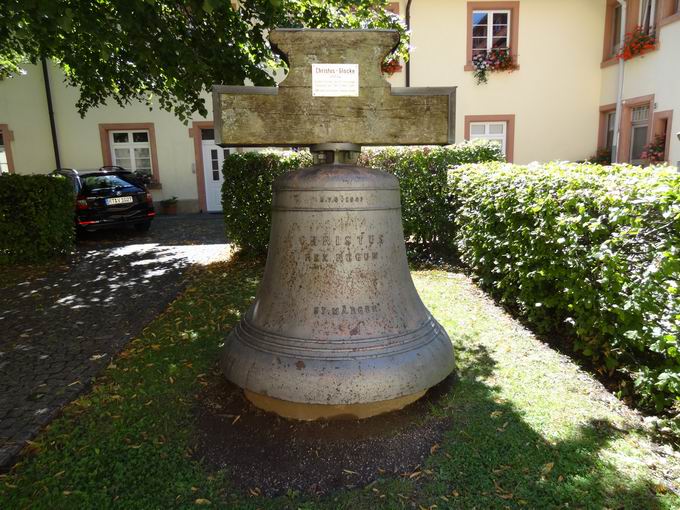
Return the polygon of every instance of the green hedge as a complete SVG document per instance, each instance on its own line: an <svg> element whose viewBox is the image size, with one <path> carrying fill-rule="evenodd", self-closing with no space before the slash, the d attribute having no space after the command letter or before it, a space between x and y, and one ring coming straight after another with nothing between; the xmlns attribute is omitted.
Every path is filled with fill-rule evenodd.
<svg viewBox="0 0 680 510"><path fill-rule="evenodd" d="M442 147L392 148L372 149L362 153L359 164L382 169L395 174L400 179L402 199L402 216L406 238L429 249L441 240L450 238L451 211L447 196L446 171L451 165L502 160L502 155L497 145L482 141ZM247 252L265 253L269 239L272 184L275 178L289 171L312 164L310 153L278 152L266 151L230 155L225 158L223 174L225 178L222 191L222 199L227 237Z"/></svg>
<svg viewBox="0 0 680 510"><path fill-rule="evenodd" d="M65 178L43 175L18 175L2 174L0 178L0 264L9 264L38 262L70 252L74 245L74 225L75 205L73 188Z"/></svg>
<svg viewBox="0 0 680 510"><path fill-rule="evenodd" d="M678 350L680 310L680 174L674 169L665 167L647 168L552 163L545 165L516 166L501 164L463 166L449 171L450 192L455 209L455 237L461 259L474 271L482 285L505 303L516 309L541 331L555 331L555 324L563 324L571 330L575 348L593 360L601 371L612 373L617 370L631 374L635 388L621 388L628 394L635 392L643 404L653 404L658 409L680 404L680 354Z"/></svg>
<svg viewBox="0 0 680 510"><path fill-rule="evenodd" d="M223 169L224 179L222 190L222 202L227 238L238 245L244 251L254 253L265 253L269 240L271 216L272 184L277 177L295 169L312 165L312 158L309 152L284 152L264 151L231 154L225 157Z"/></svg>
<svg viewBox="0 0 680 510"><path fill-rule="evenodd" d="M399 178L401 191L402 219L405 237L410 241L411 247L419 246L421 251L428 253L450 248L445 244L452 238L452 217L453 213L447 191L447 171L449 167L465 164L500 161L504 159L498 144L482 141L476 141L441 147L395 147L365 150L360 157L360 165L378 168L394 174Z"/></svg>

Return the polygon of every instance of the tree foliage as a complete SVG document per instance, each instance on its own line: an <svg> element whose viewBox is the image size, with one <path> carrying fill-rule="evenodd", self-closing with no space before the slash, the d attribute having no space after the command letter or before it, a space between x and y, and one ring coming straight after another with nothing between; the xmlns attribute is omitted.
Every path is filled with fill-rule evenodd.
<svg viewBox="0 0 680 510"><path fill-rule="evenodd" d="M402 33L402 42L396 52L401 57L406 55L407 39L402 21L384 9L387 0L241 0L235 9L228 0L4 0L0 4L0 80L22 73L22 64L36 63L43 58L53 59L63 68L68 84L80 88L80 97L76 105L81 115L111 99L123 106L133 101L152 102L186 120L196 111L206 116L207 111L202 93L216 84L242 84L248 79L257 85L274 84L268 69L285 65L271 50L265 36L272 27L341 28L394 28Z"/></svg>

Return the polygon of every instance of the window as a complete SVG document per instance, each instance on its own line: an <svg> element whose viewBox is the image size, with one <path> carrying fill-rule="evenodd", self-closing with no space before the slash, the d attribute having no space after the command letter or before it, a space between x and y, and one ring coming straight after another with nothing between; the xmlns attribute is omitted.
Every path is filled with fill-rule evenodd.
<svg viewBox="0 0 680 510"><path fill-rule="evenodd" d="M9 173L9 166L8 162L5 148L4 135L3 131L0 131L0 174L5 173Z"/></svg>
<svg viewBox="0 0 680 510"><path fill-rule="evenodd" d="M622 6L617 3L613 10L612 15L612 38L610 42L610 48L611 48L609 56L612 57L616 55L621 49L621 33L622 11Z"/></svg>
<svg viewBox="0 0 680 510"><path fill-rule="evenodd" d="M503 115L468 115L464 117L464 130L465 140L488 140L497 143L508 162L514 162L514 143L515 121L515 115L511 114Z"/></svg>
<svg viewBox="0 0 680 510"><path fill-rule="evenodd" d="M479 139L488 140L499 144L504 155L507 155L507 122L471 122L469 128L470 129L469 140L477 140Z"/></svg>
<svg viewBox="0 0 680 510"><path fill-rule="evenodd" d="M611 152L613 148L613 144L615 129L616 111L606 113L605 124L606 133L605 142L605 148Z"/></svg>
<svg viewBox="0 0 680 510"><path fill-rule="evenodd" d="M473 71L472 58L477 55L482 54L492 49L501 49L508 50L517 65L519 26L519 1L498 1L494 2L476 1L467 2L468 27L467 38L467 59L465 67L465 71Z"/></svg>
<svg viewBox="0 0 680 510"><path fill-rule="evenodd" d="M639 164L643 163L642 154L648 142L649 124L649 117L650 107L646 105L632 109L630 148L630 156L629 161L633 164Z"/></svg>
<svg viewBox="0 0 680 510"><path fill-rule="evenodd" d="M111 165L120 166L128 170L149 176L151 181L149 186L154 189L161 189L156 146L155 128L153 123L120 123L118 124L99 124L100 138L104 165Z"/></svg>
<svg viewBox="0 0 680 510"><path fill-rule="evenodd" d="M119 188L125 188L138 187L139 183L134 178L123 175L116 175L111 174L107 175L87 175L81 178L82 185L81 194L95 194L104 190Z"/></svg>
<svg viewBox="0 0 680 510"><path fill-rule="evenodd" d="M211 149L210 151L212 178L213 181L220 181L220 161L219 156L218 149ZM226 158L230 153L230 149L222 149L223 154L223 158Z"/></svg>
<svg viewBox="0 0 680 510"><path fill-rule="evenodd" d="M9 129L7 124L0 124L0 174L7 173L13 173L14 169L11 146L12 137L12 133Z"/></svg>
<svg viewBox="0 0 680 510"><path fill-rule="evenodd" d="M607 125L606 140L605 146L610 152L613 148L613 144L615 132L616 112L608 112L606 119L606 127Z"/></svg>
<svg viewBox="0 0 680 510"><path fill-rule="evenodd" d="M508 10L475 10L472 14L472 57L478 54L483 54L492 49L510 49L510 22L511 12Z"/></svg>
<svg viewBox="0 0 680 510"><path fill-rule="evenodd" d="M650 128L652 131L651 141L660 138L664 141L664 148L663 161L669 161L672 126L673 110L668 110L664 111L657 111L653 113L652 121L650 124Z"/></svg>
<svg viewBox="0 0 680 510"><path fill-rule="evenodd" d="M149 140L149 134L147 130L139 131L109 131L111 146L111 160L113 165L117 165L129 170L146 174L152 176L151 153L151 148Z"/></svg>
<svg viewBox="0 0 680 510"><path fill-rule="evenodd" d="M641 0L640 9L640 22L639 24L645 34L654 34L656 27L656 17L659 0Z"/></svg>

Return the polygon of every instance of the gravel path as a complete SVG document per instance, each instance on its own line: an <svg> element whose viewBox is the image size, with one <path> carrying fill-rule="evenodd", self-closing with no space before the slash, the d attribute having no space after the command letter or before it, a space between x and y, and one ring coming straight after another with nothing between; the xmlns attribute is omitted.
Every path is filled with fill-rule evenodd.
<svg viewBox="0 0 680 510"><path fill-rule="evenodd" d="M79 242L76 252L66 261L46 267L6 268L0 275L0 416L0 469L9 467L22 447L69 402L84 390L98 373L122 347L167 306L183 288L187 269L194 264L203 264L229 256L221 215L204 215L157 217L148 233L138 233L131 229L105 231L85 235Z"/></svg>

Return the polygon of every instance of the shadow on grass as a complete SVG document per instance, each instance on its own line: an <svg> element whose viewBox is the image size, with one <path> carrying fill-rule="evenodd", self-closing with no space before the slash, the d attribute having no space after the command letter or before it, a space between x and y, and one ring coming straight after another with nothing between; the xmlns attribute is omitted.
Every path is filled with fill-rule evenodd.
<svg viewBox="0 0 680 510"><path fill-rule="evenodd" d="M91 393L74 402L36 441L34 455L26 456L0 484L0 508L8 508L132 508L194 507L197 501L209 500L217 508L349 508L440 508L611 508L652 509L677 507L678 500L654 492L655 484L645 466L631 467L622 438L627 434L605 421L596 421L555 423L556 417L531 415L531 423L525 411L500 398L500 388L489 383L498 363L477 337L457 338L458 380L450 391L426 412L450 416L452 422L440 444L416 476L375 474L380 481L365 488L336 492L320 498L300 493L269 499L238 491L224 473L209 473L205 465L192 461L188 449L197 428L191 413L199 389L205 385L215 371L221 342L254 297L263 265L237 256L229 263L210 266L159 319L150 325L97 381ZM565 431L552 440L538 433L539 428ZM540 419L550 426L541 428Z"/></svg>
<svg viewBox="0 0 680 510"><path fill-rule="evenodd" d="M432 483L424 484L418 492L431 497L444 495L457 506L483 508L525 506L532 508L665 508L664 496L656 493L657 483L640 475L634 459L627 459L623 441L617 442L615 455L606 450L626 434L608 421L592 419L583 423L569 423L568 415L563 424L552 424L553 428L563 427L564 433L556 439L546 438L528 424L521 410L499 397L499 388L485 382L494 372L496 362L484 346L477 344L473 338L456 345L459 358L459 380L444 410L453 416L454 422L442 446L442 453L433 458L431 466L437 477ZM555 419L546 413L545 422ZM545 405L537 402L539 410Z"/></svg>
<svg viewBox="0 0 680 510"><path fill-rule="evenodd" d="M299 493L274 499L256 498L267 508L375 508L430 507L435 504L440 508L610 508L651 509L672 508L679 502L674 494L663 494L666 489L653 478L648 468L630 454L631 442L624 441L628 433L607 420L591 419L578 423L568 415L550 415L547 403L537 403L538 409L547 409L544 416L527 418L527 412L500 397L501 388L490 383L498 363L477 337L459 337L455 343L458 360L457 380L446 395L427 411L432 414L449 416L452 423L419 475L374 473L374 481L366 488L333 492L320 497ZM541 429L556 431L548 438L540 433ZM376 450L377 459L387 454ZM517 365L517 371L526 369ZM297 461L305 463L304 456Z"/></svg>

